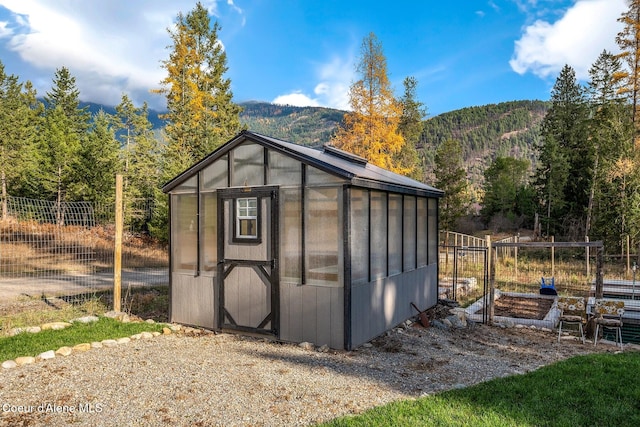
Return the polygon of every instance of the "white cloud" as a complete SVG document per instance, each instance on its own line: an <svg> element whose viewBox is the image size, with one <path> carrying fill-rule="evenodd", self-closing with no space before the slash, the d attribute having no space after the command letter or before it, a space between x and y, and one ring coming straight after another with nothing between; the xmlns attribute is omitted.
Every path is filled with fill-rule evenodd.
<svg viewBox="0 0 640 427"><path fill-rule="evenodd" d="M306 106L312 106L316 107L320 105L316 99L313 99L306 95L300 92L293 92L293 93L277 96L271 103L282 105L287 105L303 107Z"/></svg>
<svg viewBox="0 0 640 427"><path fill-rule="evenodd" d="M350 110L349 99L349 89L351 84L355 77L353 59L353 55L347 55L346 59L335 56L328 62L318 66L314 73L318 76L318 81L314 87L312 96L306 94L301 90L295 90L289 93L276 97L272 102L278 104L286 104L298 106L320 106L344 110Z"/></svg>
<svg viewBox="0 0 640 427"><path fill-rule="evenodd" d="M530 72L543 78L556 74L566 64L570 65L576 72L577 78L585 80L588 76L588 71L603 49L613 52L618 51L615 41L615 36L622 28L621 24L616 21L626 9L626 0L578 0L560 19L553 23L542 20L538 20L524 29L524 33L520 39L515 42L515 51L510 63L512 69L519 74Z"/></svg>
<svg viewBox="0 0 640 427"><path fill-rule="evenodd" d="M152 108L164 108L165 98L160 96L150 97L149 90L157 87L166 73L161 67L161 61L167 59L170 40L167 30L179 12L186 13L194 8L194 3L188 0L122 1L89 2L84 0L0 0L0 4L14 13L13 27L18 26L11 37L5 37L9 49L17 53L23 61L40 70L48 72L51 78L44 88L36 87L39 93L49 90L55 70L64 66L68 68L74 77L83 100L115 105L119 103L123 92L128 94L136 104L149 99ZM202 1L205 7L215 10L219 0ZM237 13L243 12L234 6Z"/></svg>

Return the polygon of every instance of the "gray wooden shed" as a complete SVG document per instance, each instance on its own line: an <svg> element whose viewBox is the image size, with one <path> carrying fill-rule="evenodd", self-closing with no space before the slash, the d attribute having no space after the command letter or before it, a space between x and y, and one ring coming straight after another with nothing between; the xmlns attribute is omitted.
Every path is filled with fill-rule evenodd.
<svg viewBox="0 0 640 427"><path fill-rule="evenodd" d="M170 321L217 330L268 335L286 342L309 342L337 349L352 349L372 339L417 314L411 303L425 310L438 302L438 202L443 193L435 188L370 164L364 159L329 146L319 150L290 143L245 130L165 185L162 190L170 196Z"/></svg>

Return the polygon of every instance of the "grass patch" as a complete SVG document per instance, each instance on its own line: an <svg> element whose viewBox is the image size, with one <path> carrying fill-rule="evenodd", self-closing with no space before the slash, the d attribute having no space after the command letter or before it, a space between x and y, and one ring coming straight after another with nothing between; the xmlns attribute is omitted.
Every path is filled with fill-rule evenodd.
<svg viewBox="0 0 640 427"><path fill-rule="evenodd" d="M463 389L453 390L420 399L397 402L373 409L357 416L348 416L326 423L321 426L414 426L418 425L441 426L556 426L601 425L635 426L640 424L640 386L636 373L640 371L640 352L627 352L618 354L596 354L571 358L526 374L497 379Z"/></svg>
<svg viewBox="0 0 640 427"><path fill-rule="evenodd" d="M77 344L126 337L146 331L150 332L162 330L163 324L151 324L143 322L135 323L124 323L110 318L102 317L97 321L89 323L81 323L77 322L62 330L45 330L38 333L23 333L10 337L0 337L0 361L11 360L21 356L36 356L41 353L50 350L55 350L64 346L73 346Z"/></svg>

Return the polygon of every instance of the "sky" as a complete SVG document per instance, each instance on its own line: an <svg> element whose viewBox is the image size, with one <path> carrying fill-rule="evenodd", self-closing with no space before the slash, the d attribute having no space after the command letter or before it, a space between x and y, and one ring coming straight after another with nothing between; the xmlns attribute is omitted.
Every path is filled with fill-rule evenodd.
<svg viewBox="0 0 640 427"><path fill-rule="evenodd" d="M228 70L225 77L230 79L235 102L260 101L301 106L318 106L349 110L349 88L359 77L355 69L361 55L362 41L373 32L383 47L389 78L397 96L403 95L403 80L412 75L418 82L416 97L432 116L462 108L518 100L547 100L560 70L566 63L572 67L580 81L588 81L588 71L603 49L616 54L619 50L614 39L623 26L617 20L627 8L626 0L402 0L395 1L344 0L200 0L221 27L218 37L226 52ZM179 13L187 14L195 8L195 0L0 0L0 59L7 73L32 82L40 97L50 90L56 70L65 66L75 78L81 100L114 106L127 94L137 107L146 101L151 109L166 110L165 96L150 93L167 74L161 64L169 58L171 41L168 31Z"/></svg>

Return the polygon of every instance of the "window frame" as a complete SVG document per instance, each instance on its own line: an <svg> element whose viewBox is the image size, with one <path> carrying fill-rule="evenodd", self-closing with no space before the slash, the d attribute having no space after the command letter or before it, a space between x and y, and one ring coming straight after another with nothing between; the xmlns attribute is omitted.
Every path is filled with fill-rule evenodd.
<svg viewBox="0 0 640 427"><path fill-rule="evenodd" d="M262 222L261 207L261 197L233 197L233 224L232 241L235 243L245 243L258 244L262 243L261 222ZM241 230L240 223L243 219L256 220L256 234L249 236L243 236L239 234ZM240 215L239 211L241 208L239 204L241 200L252 200L252 199L256 201L256 216L248 215ZM251 209L251 206L244 206L243 209Z"/></svg>

